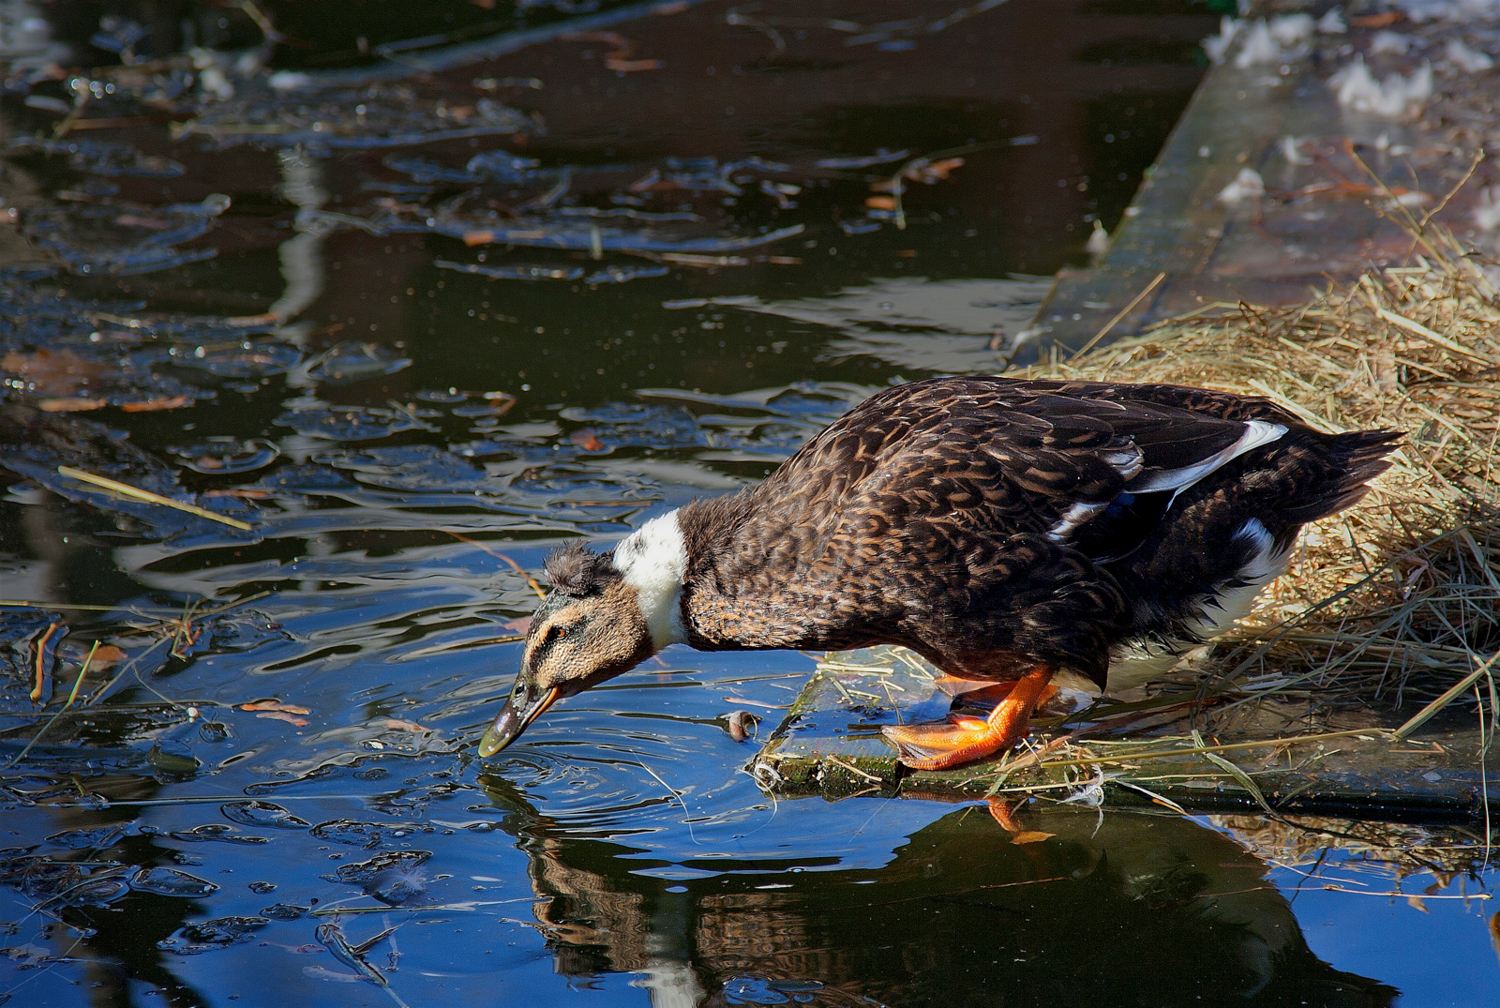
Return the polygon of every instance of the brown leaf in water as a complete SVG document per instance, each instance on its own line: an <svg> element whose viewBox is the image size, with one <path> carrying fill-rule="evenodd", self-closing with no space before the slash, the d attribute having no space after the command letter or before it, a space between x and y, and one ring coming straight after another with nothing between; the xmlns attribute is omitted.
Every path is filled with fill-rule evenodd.
<svg viewBox="0 0 1500 1008"><path fill-rule="evenodd" d="M870 196L864 202L866 206L872 209L889 210L894 210L896 206L895 198L891 196Z"/></svg>
<svg viewBox="0 0 1500 1008"><path fill-rule="evenodd" d="M43 411L52 413L89 411L101 408L107 405L107 401L103 399L71 398L49 398L38 403L38 407Z"/></svg>
<svg viewBox="0 0 1500 1008"><path fill-rule="evenodd" d="M205 497L228 497L250 499L264 499L272 496L271 491L247 489L221 489L206 491L201 495Z"/></svg>
<svg viewBox="0 0 1500 1008"><path fill-rule="evenodd" d="M655 70L660 69L663 65L661 61L656 59L626 60L611 56L606 58L605 63L606 68L613 71L624 73Z"/></svg>
<svg viewBox="0 0 1500 1008"><path fill-rule="evenodd" d="M170 410L180 408L191 404L193 400L187 396L177 396L144 401L124 403L120 407L122 411L131 413Z"/></svg>
<svg viewBox="0 0 1500 1008"><path fill-rule="evenodd" d="M408 731L426 735L436 730L428 728L412 722L400 719L390 718L386 718L381 723L383 727Z"/></svg>
<svg viewBox="0 0 1500 1008"><path fill-rule="evenodd" d="M100 645L93 653L91 667L96 668L108 667L127 659L127 655L121 648L111 645Z"/></svg>
<svg viewBox="0 0 1500 1008"><path fill-rule="evenodd" d="M0 358L0 371L24 378L35 391L48 396L65 397L72 396L82 387L111 376L116 372L111 366L84 358L68 350L53 351L43 349L30 354L13 351Z"/></svg>
<svg viewBox="0 0 1500 1008"><path fill-rule="evenodd" d="M492 243L494 240L494 231L472 231L464 233L463 240L466 246L472 247L478 245Z"/></svg>
<svg viewBox="0 0 1500 1008"><path fill-rule="evenodd" d="M244 703L239 705L240 709L247 711L271 711L305 715L311 713L310 709L298 705L288 704L273 700Z"/></svg>
<svg viewBox="0 0 1500 1008"><path fill-rule="evenodd" d="M596 452L605 450L606 445L598 439L596 432L589 428L585 428L574 432L569 436L570 441L585 451Z"/></svg>
<svg viewBox="0 0 1500 1008"><path fill-rule="evenodd" d="M1044 841L1055 836L1055 834L1041 831L1025 831L1014 836L1011 841L1012 844L1021 845Z"/></svg>
<svg viewBox="0 0 1500 1008"><path fill-rule="evenodd" d="M255 714L259 718L274 719L284 721L298 727L302 727L306 726L310 723L307 719L299 717L286 713L278 711L262 711Z"/></svg>

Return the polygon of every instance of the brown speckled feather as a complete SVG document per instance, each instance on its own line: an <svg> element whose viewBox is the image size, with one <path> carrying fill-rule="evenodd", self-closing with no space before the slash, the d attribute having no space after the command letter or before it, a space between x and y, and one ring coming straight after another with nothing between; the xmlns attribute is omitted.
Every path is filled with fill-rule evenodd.
<svg viewBox="0 0 1500 1008"><path fill-rule="evenodd" d="M1379 432L1324 436L1265 400L1179 387L949 377L894 387L870 398L819 434L754 490L687 506L679 518L691 559L682 605L690 643L699 648L843 648L884 642L906 644L954 674L1009 680L1037 663L1070 668L1103 683L1111 648L1128 639L1180 640L1187 625L1246 566L1253 544L1237 534L1253 518L1284 546L1304 522L1345 507L1363 493L1395 435ZM1249 419L1282 425L1286 435L1243 453L1182 492L1140 492L1163 474L1214 461L1240 442Z"/></svg>

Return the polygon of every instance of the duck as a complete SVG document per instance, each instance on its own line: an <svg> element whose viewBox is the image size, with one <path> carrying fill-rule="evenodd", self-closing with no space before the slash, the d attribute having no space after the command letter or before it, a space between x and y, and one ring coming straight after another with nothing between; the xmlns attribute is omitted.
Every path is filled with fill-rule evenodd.
<svg viewBox="0 0 1500 1008"><path fill-rule="evenodd" d="M914 770L947 770L1004 752L1026 737L1033 712L1069 677L1112 692L1148 681L1247 614L1257 594L1284 572L1303 526L1351 507L1367 494L1403 434L1383 429L1326 434L1268 399L1186 386L962 376L895 385L871 396L817 434L759 484L735 494L697 500L646 522L607 553L576 541L553 552L543 563L550 590L531 620L515 685L477 747L484 759L502 751L554 704L628 671L674 643L702 650L843 650L883 644L906 646L934 664L959 700L972 693L994 704L985 718L954 712L939 721L883 727L900 763Z"/></svg>

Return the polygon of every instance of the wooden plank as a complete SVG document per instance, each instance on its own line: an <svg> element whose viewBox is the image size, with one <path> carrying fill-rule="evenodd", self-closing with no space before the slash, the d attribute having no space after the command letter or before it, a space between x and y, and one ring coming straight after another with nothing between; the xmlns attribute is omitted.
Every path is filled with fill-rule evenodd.
<svg viewBox="0 0 1500 1008"><path fill-rule="evenodd" d="M1468 168L1468 161L1421 124L1348 113L1339 107L1327 79L1348 55L1331 62L1302 58L1280 66L1234 67L1231 61L1212 67L1115 230L1109 252L1091 269L1063 269L1028 331L1034 337L1011 354L1010 365L1025 366L1050 353L1053 343L1064 357L1085 345L1161 271L1167 278L1100 341L1106 343L1130 336L1152 323L1215 303L1285 304L1306 299L1310 286L1323 287L1331 280L1352 280L1373 262L1402 262L1413 250L1409 235L1370 207L1381 201L1341 183L1368 184L1372 180L1343 151L1351 141L1363 149L1371 167L1394 184L1440 195ZM1269 196L1233 207L1217 198L1245 167L1255 169L1263 179ZM1449 207L1444 219L1466 222L1468 195ZM1283 147L1287 138L1303 142L1300 165L1289 162ZM1359 49L1367 48L1369 31L1353 29L1347 38ZM1328 186L1323 195L1294 196L1312 186Z"/></svg>

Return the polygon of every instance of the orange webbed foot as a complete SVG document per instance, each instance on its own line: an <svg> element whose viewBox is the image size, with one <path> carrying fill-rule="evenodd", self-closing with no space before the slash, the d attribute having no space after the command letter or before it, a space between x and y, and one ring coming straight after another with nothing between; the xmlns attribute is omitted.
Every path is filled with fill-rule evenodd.
<svg viewBox="0 0 1500 1008"><path fill-rule="evenodd" d="M979 759L998 751L1006 740L995 738L986 719L950 714L943 721L911 725L888 725L882 728L883 735L899 749L901 762L914 769L941 770Z"/></svg>
<svg viewBox="0 0 1500 1008"><path fill-rule="evenodd" d="M1014 683L998 684L1002 698L986 720L952 713L940 722L912 725L885 726L882 730L885 737L899 749L901 762L910 768L922 770L944 770L978 760L1012 746L1027 734L1031 715L1048 690L1052 669L1038 666Z"/></svg>

